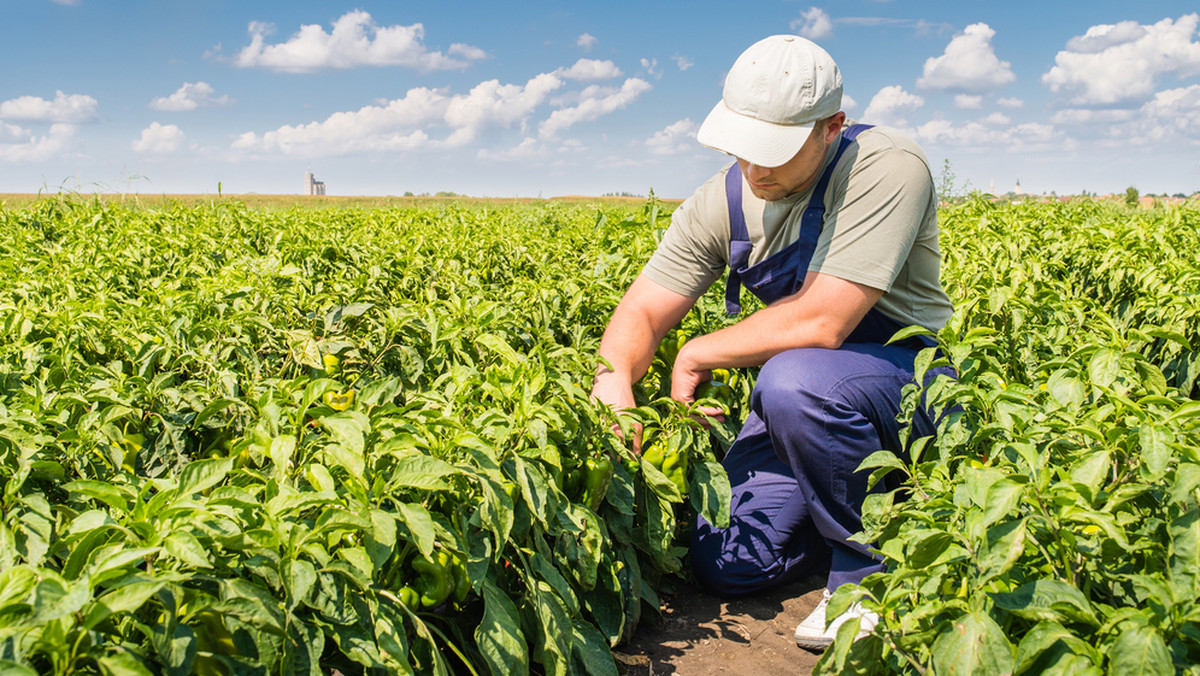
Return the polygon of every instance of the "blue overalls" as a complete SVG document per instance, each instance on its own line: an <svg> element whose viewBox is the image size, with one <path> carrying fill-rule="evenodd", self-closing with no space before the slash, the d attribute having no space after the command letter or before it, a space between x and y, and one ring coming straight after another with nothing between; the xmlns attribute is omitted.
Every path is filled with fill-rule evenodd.
<svg viewBox="0 0 1200 676"><path fill-rule="evenodd" d="M751 400L751 413L723 461L733 489L729 528L719 530L700 518L692 536L691 560L698 583L709 592L724 596L738 596L797 579L829 566L828 589L859 581L884 567L867 546L847 540L861 529L861 513L869 472L854 472L864 458L883 448L904 456L898 436L901 389L913 379L913 362L919 350L933 342L930 338L912 339L900 344L884 345L904 325L872 308L839 349L801 348L780 353L763 364ZM867 125L855 125L844 130L834 159L822 173L803 214L798 241L755 265L747 266L751 246L741 207L742 176L735 163L727 173L726 185L731 227L730 258L726 303L729 313L738 313L741 284L767 304L800 290L817 243L825 210L824 195L836 163ZM912 438L933 434L935 422L919 412Z"/></svg>

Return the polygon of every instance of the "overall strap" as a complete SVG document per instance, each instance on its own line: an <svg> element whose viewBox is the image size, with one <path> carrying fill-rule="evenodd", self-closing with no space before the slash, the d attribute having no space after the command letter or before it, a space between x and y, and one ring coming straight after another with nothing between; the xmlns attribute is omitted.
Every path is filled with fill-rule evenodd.
<svg viewBox="0 0 1200 676"><path fill-rule="evenodd" d="M735 315L741 312L740 300L741 276L738 270L746 268L751 251L751 245L742 207L742 175L738 164L734 163L727 171L725 182L730 229L730 242L729 246L730 260L725 296L726 314Z"/></svg>
<svg viewBox="0 0 1200 676"><path fill-rule="evenodd" d="M726 311L728 315L740 314L741 270L746 269L752 249L742 207L742 175L739 167L736 163L727 170L725 184L730 227L730 242L729 246L730 262L725 293ZM820 232L825 210L824 197L835 167L845 151L857 136L874 125L855 124L843 129L839 141L839 146L833 159L823 171L801 218L801 230L799 239L805 241L800 255L807 257L802 267L806 269L814 251Z"/></svg>

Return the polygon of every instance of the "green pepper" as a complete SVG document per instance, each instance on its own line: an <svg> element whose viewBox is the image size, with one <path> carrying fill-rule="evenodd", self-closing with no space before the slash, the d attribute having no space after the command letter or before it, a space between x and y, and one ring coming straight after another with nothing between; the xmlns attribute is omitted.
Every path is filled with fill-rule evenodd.
<svg viewBox="0 0 1200 676"><path fill-rule="evenodd" d="M730 385L720 381L715 380L711 380L700 384L695 390L694 395L695 400L712 400L717 402L727 413L734 402L734 392Z"/></svg>
<svg viewBox="0 0 1200 676"><path fill-rule="evenodd" d="M411 610L417 610L420 606L420 594L412 587L406 585L399 590L398 597L405 606Z"/></svg>
<svg viewBox="0 0 1200 676"><path fill-rule="evenodd" d="M676 331L674 336L668 335L660 345L657 351L657 354L668 368L672 366L680 350L689 338L681 331Z"/></svg>
<svg viewBox="0 0 1200 676"><path fill-rule="evenodd" d="M418 576L412 587L419 593L421 604L428 609L442 604L450 595L453 589L453 582L449 568L450 556L443 550L439 550L432 560L423 557L415 558L411 566Z"/></svg>
<svg viewBox="0 0 1200 676"><path fill-rule="evenodd" d="M323 395L323 402L329 407L336 411L344 411L354 404L355 396L355 390L351 389L343 393L339 393L331 391L327 392Z"/></svg>
<svg viewBox="0 0 1200 676"><path fill-rule="evenodd" d="M585 470L584 489L582 501L591 511L597 511L601 505L611 483L614 469L611 459L605 454L598 454L587 459L585 463Z"/></svg>
<svg viewBox="0 0 1200 676"><path fill-rule="evenodd" d="M450 557L450 571L453 584L453 597L456 604L460 605L465 602L472 588L471 582L467 573L465 563L457 553Z"/></svg>
<svg viewBox="0 0 1200 676"><path fill-rule="evenodd" d="M680 448L674 444L664 440L653 443L642 456L646 461L661 471L676 485L682 495L687 495L688 486L687 479L688 462L689 458L687 450Z"/></svg>
<svg viewBox="0 0 1200 676"><path fill-rule="evenodd" d="M662 471L677 487L682 495L686 496L688 491L687 474L689 457L686 450L676 448L665 453L663 458Z"/></svg>
<svg viewBox="0 0 1200 676"><path fill-rule="evenodd" d="M584 477L584 470L582 466L576 466L564 469L563 474L563 482L560 488L565 496L569 499L574 499L578 496L580 487Z"/></svg>

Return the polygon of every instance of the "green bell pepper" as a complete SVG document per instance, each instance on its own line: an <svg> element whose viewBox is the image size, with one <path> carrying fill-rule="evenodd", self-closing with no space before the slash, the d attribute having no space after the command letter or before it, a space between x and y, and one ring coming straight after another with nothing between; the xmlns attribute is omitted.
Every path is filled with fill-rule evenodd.
<svg viewBox="0 0 1200 676"><path fill-rule="evenodd" d="M588 458L585 462L584 490L582 498L582 502L593 511L597 511L601 505L611 483L614 469L611 459L606 454L599 454Z"/></svg>

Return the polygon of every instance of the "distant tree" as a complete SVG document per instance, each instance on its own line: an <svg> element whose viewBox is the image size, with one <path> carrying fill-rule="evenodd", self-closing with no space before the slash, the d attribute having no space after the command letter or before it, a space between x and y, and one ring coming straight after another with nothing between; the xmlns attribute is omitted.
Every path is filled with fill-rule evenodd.
<svg viewBox="0 0 1200 676"><path fill-rule="evenodd" d="M1137 206L1139 201L1139 190L1132 186L1127 189L1125 195L1125 203L1129 206Z"/></svg>

